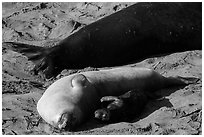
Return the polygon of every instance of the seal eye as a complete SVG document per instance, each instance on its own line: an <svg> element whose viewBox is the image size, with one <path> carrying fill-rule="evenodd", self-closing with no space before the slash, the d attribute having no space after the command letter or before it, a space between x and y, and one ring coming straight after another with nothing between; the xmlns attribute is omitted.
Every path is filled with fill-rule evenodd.
<svg viewBox="0 0 204 137"><path fill-rule="evenodd" d="M102 116L103 121L104 120L107 120L108 117L106 113L105 112Z"/></svg>
<svg viewBox="0 0 204 137"><path fill-rule="evenodd" d="M100 110L96 110L98 111L95 111L95 118L100 119L101 118L101 114Z"/></svg>
<svg viewBox="0 0 204 137"><path fill-rule="evenodd" d="M108 121L109 119L109 115L108 111L104 111L104 114L102 116L102 120L104 121Z"/></svg>

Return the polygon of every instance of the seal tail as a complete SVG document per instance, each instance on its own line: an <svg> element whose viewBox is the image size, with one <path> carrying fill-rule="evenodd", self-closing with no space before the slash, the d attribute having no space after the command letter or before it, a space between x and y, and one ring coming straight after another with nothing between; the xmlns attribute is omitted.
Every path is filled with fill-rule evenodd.
<svg viewBox="0 0 204 137"><path fill-rule="evenodd" d="M41 47L27 44L12 42L4 42L3 45L4 48L10 49L14 51L18 52L24 55L28 58L28 60L32 61L35 65L35 66L32 71L35 75L36 74L41 71L44 73L46 78L49 78L53 76L53 65L54 65L51 58L53 58L54 57L49 55L54 51L52 47L50 48ZM54 55L53 53L52 55Z"/></svg>

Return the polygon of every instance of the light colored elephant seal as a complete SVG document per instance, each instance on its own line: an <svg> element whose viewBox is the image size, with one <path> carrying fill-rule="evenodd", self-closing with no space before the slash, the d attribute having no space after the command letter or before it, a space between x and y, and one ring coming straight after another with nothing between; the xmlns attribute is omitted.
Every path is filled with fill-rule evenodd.
<svg viewBox="0 0 204 137"><path fill-rule="evenodd" d="M39 113L45 121L52 125L61 129L69 130L75 128L86 120L93 115L94 115L94 111L98 108L100 101L101 97L106 96L117 96L123 94L127 91L133 89L137 89L150 92L173 85L189 84L182 79L170 77L168 78L164 77L161 75L150 69L145 68L141 68L121 67L122 68L109 69L111 70L92 71L75 74L64 77L60 79L55 82L46 90L41 98L37 104L37 109Z"/></svg>

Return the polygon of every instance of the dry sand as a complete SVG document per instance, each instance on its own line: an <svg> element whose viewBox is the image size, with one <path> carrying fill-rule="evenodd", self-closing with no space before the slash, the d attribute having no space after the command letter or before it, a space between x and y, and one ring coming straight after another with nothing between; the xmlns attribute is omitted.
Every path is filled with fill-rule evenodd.
<svg viewBox="0 0 204 137"><path fill-rule="evenodd" d="M202 51L189 51L153 58L149 58L138 63L133 63L129 66L136 67L146 67L151 68L160 73L166 76L171 76L196 77L201 79L197 83L182 87L163 89L155 93L164 97L158 100L153 100L148 103L144 109L140 117L135 118L132 122L122 122L111 124L102 124L92 119L83 125L75 132L61 132L53 128L43 121L38 114L36 108L36 104L46 88L56 79L52 79L45 81L40 75L36 76L32 76L28 71L35 65L26 58L18 53L4 49L2 51L2 134L89 134L93 135L100 134L163 134L183 134L187 135L191 134L202 134ZM103 17L111 14L134 3L16 3L3 3L2 8L2 41L17 41L42 46L52 46L57 42L73 33L82 27ZM96 68L87 68L78 71L74 70L64 70L57 78L81 71L89 71Z"/></svg>

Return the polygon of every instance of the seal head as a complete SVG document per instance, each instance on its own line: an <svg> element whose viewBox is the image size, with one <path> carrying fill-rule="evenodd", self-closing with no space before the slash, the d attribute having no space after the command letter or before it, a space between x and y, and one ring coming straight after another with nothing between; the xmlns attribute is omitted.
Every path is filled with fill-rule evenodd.
<svg viewBox="0 0 204 137"><path fill-rule="evenodd" d="M45 92L44 94L38 102L37 107L37 109L39 113L45 121L54 126L60 129L71 130L73 129L83 121L84 117L88 117L86 116L90 114L88 113L94 111L95 105L95 99L90 99L90 95L94 98L96 98L94 93L92 92L95 90L93 86L89 82L86 77L82 74L78 74L71 77L66 77L59 80L55 83L50 86Z"/></svg>
<svg viewBox="0 0 204 137"><path fill-rule="evenodd" d="M95 117L96 119L106 122L104 121L109 121L110 119L110 115L111 115L110 111L106 108L102 108L104 109L99 109L95 111Z"/></svg>

